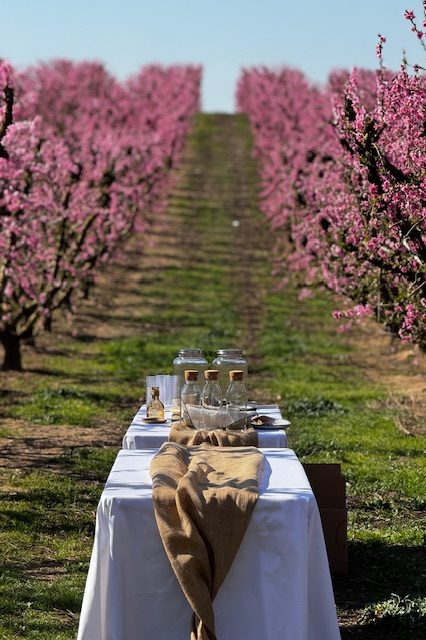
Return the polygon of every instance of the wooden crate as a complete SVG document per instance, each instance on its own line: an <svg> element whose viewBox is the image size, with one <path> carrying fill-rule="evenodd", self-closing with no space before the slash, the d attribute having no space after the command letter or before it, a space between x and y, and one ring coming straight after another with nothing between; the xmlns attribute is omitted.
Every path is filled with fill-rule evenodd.
<svg viewBox="0 0 426 640"><path fill-rule="evenodd" d="M345 478L341 473L341 464L308 463L303 465L317 501L321 518L331 573L347 573L348 568L347 549L347 523L346 490Z"/></svg>

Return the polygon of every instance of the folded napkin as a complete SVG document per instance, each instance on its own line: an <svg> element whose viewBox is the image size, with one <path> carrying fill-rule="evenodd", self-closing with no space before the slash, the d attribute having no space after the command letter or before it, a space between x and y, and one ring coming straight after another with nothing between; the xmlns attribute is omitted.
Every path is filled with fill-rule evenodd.
<svg viewBox="0 0 426 640"><path fill-rule="evenodd" d="M244 535L258 497L258 481L264 457L257 448L248 447L219 449L205 443L195 447L186 447L173 442L164 443L152 460L150 470L153 481L153 499L156 521L163 544L178 581L194 613L192 621L191 640L216 640L214 615L212 603L230 568Z"/></svg>
<svg viewBox="0 0 426 640"><path fill-rule="evenodd" d="M169 434L169 441L178 443L184 445L199 445L204 442L215 446L225 447L258 446L258 434L252 427L246 431L226 431L221 429L209 430L191 428L183 421L172 424Z"/></svg>
<svg viewBox="0 0 426 640"><path fill-rule="evenodd" d="M246 423L251 414L245 411L229 407L213 408L205 407L194 405L187 405L188 412L190 421L193 426L198 429L222 429L226 428L233 429L241 429Z"/></svg>

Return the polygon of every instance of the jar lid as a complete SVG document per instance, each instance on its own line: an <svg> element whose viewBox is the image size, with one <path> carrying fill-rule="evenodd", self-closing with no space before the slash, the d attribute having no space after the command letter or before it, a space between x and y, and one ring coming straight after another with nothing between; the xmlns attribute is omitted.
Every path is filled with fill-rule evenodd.
<svg viewBox="0 0 426 640"><path fill-rule="evenodd" d="M184 374L185 378L185 381L197 381L198 379L198 370L185 370Z"/></svg>
<svg viewBox="0 0 426 640"><path fill-rule="evenodd" d="M226 349L220 349L216 352L219 356L223 355L230 356L238 356L243 357L243 351L242 349L234 348L228 348Z"/></svg>
<svg viewBox="0 0 426 640"><path fill-rule="evenodd" d="M179 350L179 356L199 356L204 357L202 349L196 348L183 348Z"/></svg>
<svg viewBox="0 0 426 640"><path fill-rule="evenodd" d="M244 372L241 370L231 370L230 372L229 370L229 375L230 381L241 381L243 380Z"/></svg>
<svg viewBox="0 0 426 640"><path fill-rule="evenodd" d="M207 371L206 369L204 373L206 381L207 380L217 380L218 378L219 371L215 369L208 369Z"/></svg>

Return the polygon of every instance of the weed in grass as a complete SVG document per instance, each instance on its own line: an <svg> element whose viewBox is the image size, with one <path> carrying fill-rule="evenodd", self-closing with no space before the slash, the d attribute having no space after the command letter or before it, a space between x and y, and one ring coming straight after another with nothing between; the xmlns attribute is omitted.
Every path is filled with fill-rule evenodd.
<svg viewBox="0 0 426 640"><path fill-rule="evenodd" d="M327 398L319 397L313 398L303 397L287 403L287 411L290 416L306 416L317 417L326 415L343 413L347 410L340 404Z"/></svg>
<svg viewBox="0 0 426 640"><path fill-rule="evenodd" d="M408 596L401 597L393 593L389 599L370 605L365 609L361 620L361 624L368 624L372 622L388 622L390 627L394 629L396 623L400 625L408 625L413 631L415 627L418 631L420 623L426 632L426 597L422 598L411 598Z"/></svg>

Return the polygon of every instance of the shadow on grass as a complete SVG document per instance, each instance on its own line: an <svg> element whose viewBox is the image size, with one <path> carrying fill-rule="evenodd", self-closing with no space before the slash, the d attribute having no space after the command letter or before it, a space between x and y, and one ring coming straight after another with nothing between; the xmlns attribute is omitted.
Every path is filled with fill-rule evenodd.
<svg viewBox="0 0 426 640"><path fill-rule="evenodd" d="M30 391L26 392L22 390L4 389L0 389L0 418L10 417L10 408L20 403L24 402L32 397Z"/></svg>
<svg viewBox="0 0 426 640"><path fill-rule="evenodd" d="M4 388L5 389L0 389L0 398L2 401L6 399L7 400L20 399L22 396L22 392L21 390L17 390Z"/></svg>
<svg viewBox="0 0 426 640"><path fill-rule="evenodd" d="M358 625L354 625L341 630L341 640L425 640L426 636L426 622L424 617L420 614L401 614L397 620L394 616L387 616L373 621L375 622Z"/></svg>
<svg viewBox="0 0 426 640"><path fill-rule="evenodd" d="M333 581L337 606L353 613L349 622L341 629L342 640L360 639L365 640L424 640L426 636L426 555L424 547L411 547L385 544L377 542L349 544L349 572L347 576L335 576Z"/></svg>
<svg viewBox="0 0 426 640"><path fill-rule="evenodd" d="M97 505L98 494L84 498L80 496L78 508L69 500L52 491L49 496L46 490L43 499L43 504L32 504L32 501L40 500L39 492L35 491L21 496L14 496L9 499L2 499L3 506L0 510L0 521L8 523L3 527L14 531L26 533L33 531L40 533L65 535L71 533L92 534L94 529L93 512ZM6 506L10 503L10 509Z"/></svg>
<svg viewBox="0 0 426 640"><path fill-rule="evenodd" d="M26 372L38 375L45 377L49 377L56 378L54 377L67 378L71 378L76 376L68 375L70 376L64 375L62 371L51 368L25 367L24 370Z"/></svg>
<svg viewBox="0 0 426 640"><path fill-rule="evenodd" d="M3 596L0 603L0 636L8 640L17 637L42 638L46 640L58 640L74 637L77 629L78 614L81 607L82 592L87 571L87 563L76 560L67 562L67 575L55 574L59 566L55 563L48 563L44 566L30 566L29 570L15 566L7 566L2 570ZM37 570L47 568L53 572L49 575L37 575ZM32 571L36 572L35 576Z"/></svg>

